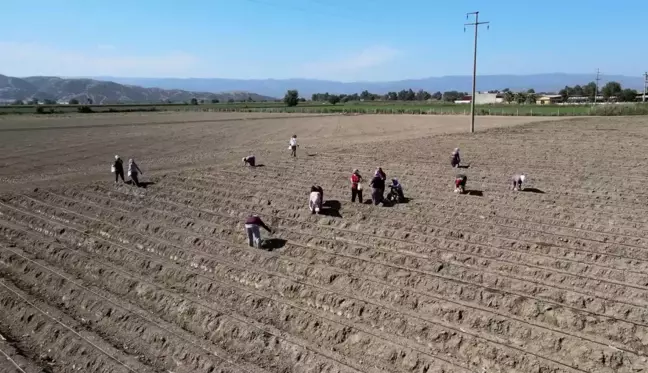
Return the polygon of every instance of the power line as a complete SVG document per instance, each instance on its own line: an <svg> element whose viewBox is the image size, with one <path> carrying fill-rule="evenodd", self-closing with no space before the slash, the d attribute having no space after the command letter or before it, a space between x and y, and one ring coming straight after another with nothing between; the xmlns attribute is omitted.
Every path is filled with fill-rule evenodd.
<svg viewBox="0 0 648 373"><path fill-rule="evenodd" d="M467 26L474 26L474 45L473 68L472 90L471 109L471 125L470 132L474 134L475 128L475 110L476 88L477 59L477 52L478 30L479 26L485 24L487 25L487 29L489 29L489 22L479 22L479 11L474 12L466 13L466 18L467 20L471 14L475 16L475 23L464 23L464 33Z"/></svg>

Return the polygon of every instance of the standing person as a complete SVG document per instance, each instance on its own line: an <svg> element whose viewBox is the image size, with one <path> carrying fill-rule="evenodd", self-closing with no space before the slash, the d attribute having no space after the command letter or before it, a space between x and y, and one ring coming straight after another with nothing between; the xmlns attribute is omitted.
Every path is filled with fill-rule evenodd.
<svg viewBox="0 0 648 373"><path fill-rule="evenodd" d="M351 191L352 195L351 199L354 203L357 195L358 198L358 202L361 203L363 202L362 191L362 177L360 174L358 169L354 169L352 174L350 178L351 184Z"/></svg>
<svg viewBox="0 0 648 373"><path fill-rule="evenodd" d="M247 217L245 221L245 228L248 240L248 244L252 247L261 248L261 238L260 227L272 234L272 230L264 223L258 215L254 214Z"/></svg>
<svg viewBox="0 0 648 373"><path fill-rule="evenodd" d="M385 186L385 181L377 172L371 181L370 185L372 189L372 200L375 206L383 201L384 192Z"/></svg>
<svg viewBox="0 0 648 373"><path fill-rule="evenodd" d="M312 186L309 199L309 209L311 213L315 213L319 214L323 204L323 188L320 186Z"/></svg>
<svg viewBox="0 0 648 373"><path fill-rule="evenodd" d="M251 156L243 157L242 160L244 165L248 165L252 167L255 167L255 156L253 155L249 155Z"/></svg>
<svg viewBox="0 0 648 373"><path fill-rule="evenodd" d="M292 157L297 157L296 152L297 146L298 148L297 141L297 135L293 135L290 140L290 144L291 154Z"/></svg>
<svg viewBox="0 0 648 373"><path fill-rule="evenodd" d="M452 153L451 160L451 164L453 168L455 168L459 166L461 161L459 152L459 148L455 148L453 152Z"/></svg>
<svg viewBox="0 0 648 373"><path fill-rule="evenodd" d="M135 186L140 187L139 179L138 175L143 173L135 162L134 159L129 159L128 171L128 175L131 179Z"/></svg>
<svg viewBox="0 0 648 373"><path fill-rule="evenodd" d="M467 181L467 176L462 174L458 174L455 178L455 187L454 192L457 193L463 194L465 191L465 189Z"/></svg>
<svg viewBox="0 0 648 373"><path fill-rule="evenodd" d="M377 176L381 177L382 180L386 180L386 175L384 171L383 171L381 167L378 167L375 172L375 176Z"/></svg>
<svg viewBox="0 0 648 373"><path fill-rule="evenodd" d="M513 191L517 191L522 190L522 185L525 180L526 176L523 174L517 174L513 176L512 181L512 189Z"/></svg>
<svg viewBox="0 0 648 373"><path fill-rule="evenodd" d="M115 155L115 160L113 163L112 168L112 172L115 173L115 184L117 184L120 177L123 183L125 182L124 175L123 161L121 159L118 155Z"/></svg>

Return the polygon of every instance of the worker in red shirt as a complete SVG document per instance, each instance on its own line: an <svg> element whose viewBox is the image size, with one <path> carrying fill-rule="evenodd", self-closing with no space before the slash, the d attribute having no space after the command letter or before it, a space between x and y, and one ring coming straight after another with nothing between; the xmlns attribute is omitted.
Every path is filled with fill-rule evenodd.
<svg viewBox="0 0 648 373"><path fill-rule="evenodd" d="M362 193L362 177L360 174L358 169L354 169L354 170L350 178L351 183L352 201L354 203L357 195L358 200L361 204L363 202Z"/></svg>
<svg viewBox="0 0 648 373"><path fill-rule="evenodd" d="M247 234L249 246L261 249L261 238L260 227L272 234L272 230L264 223L258 215L251 215L246 218L245 223L246 234Z"/></svg>
<svg viewBox="0 0 648 373"><path fill-rule="evenodd" d="M462 174L459 174L455 176L455 187L454 192L457 193L461 194L465 193L465 189L467 181L467 176L466 176Z"/></svg>

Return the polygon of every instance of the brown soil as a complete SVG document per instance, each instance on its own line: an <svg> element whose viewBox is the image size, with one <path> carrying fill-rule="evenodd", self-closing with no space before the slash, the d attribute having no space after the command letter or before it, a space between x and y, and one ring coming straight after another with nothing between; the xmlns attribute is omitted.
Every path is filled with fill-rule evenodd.
<svg viewBox="0 0 648 373"><path fill-rule="evenodd" d="M540 118L478 118L476 135L464 134L468 117L390 116L270 116L266 114L149 114L74 116L65 118L7 117L0 120L0 177L3 181L0 203L0 372L522 372L648 372L648 328L648 193L644 192L648 127L646 118L587 118L547 121ZM377 165L403 182L408 203L380 207L350 202L349 173L356 167L368 178ZM115 186L108 171L114 152L126 159L134 155L151 184L141 189L122 184ZM241 221L251 212L257 212L275 230L264 251L247 247ZM469 195L454 195L449 155L452 148L461 147ZM311 184L322 185L328 206L322 215L310 215L306 201ZM514 172L529 173L525 192L509 192L507 183ZM294 132L299 140L298 159L290 158L286 143ZM240 158L253 152L264 167L244 168Z"/></svg>

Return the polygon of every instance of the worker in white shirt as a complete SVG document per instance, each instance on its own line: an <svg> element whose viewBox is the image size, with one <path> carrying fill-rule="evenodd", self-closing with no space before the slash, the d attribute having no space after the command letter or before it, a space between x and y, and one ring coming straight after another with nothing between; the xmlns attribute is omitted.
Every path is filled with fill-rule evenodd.
<svg viewBox="0 0 648 373"><path fill-rule="evenodd" d="M296 150L298 146L297 143L297 136L295 135L293 135L290 140L290 144L291 154L292 157L296 157Z"/></svg>

